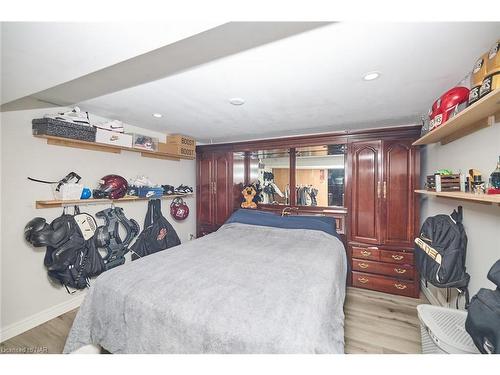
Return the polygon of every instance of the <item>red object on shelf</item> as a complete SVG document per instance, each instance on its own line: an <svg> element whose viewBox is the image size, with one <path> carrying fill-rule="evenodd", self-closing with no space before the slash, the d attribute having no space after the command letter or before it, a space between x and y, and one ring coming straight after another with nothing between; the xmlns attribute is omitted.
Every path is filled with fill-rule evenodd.
<svg viewBox="0 0 500 375"><path fill-rule="evenodd" d="M496 194L500 194L500 189L494 188L490 188L487 190L487 194L491 195Z"/></svg>
<svg viewBox="0 0 500 375"><path fill-rule="evenodd" d="M449 90L434 102L431 109L429 129L433 130L443 124L449 119L453 117L466 107L469 94L469 88L458 86Z"/></svg>

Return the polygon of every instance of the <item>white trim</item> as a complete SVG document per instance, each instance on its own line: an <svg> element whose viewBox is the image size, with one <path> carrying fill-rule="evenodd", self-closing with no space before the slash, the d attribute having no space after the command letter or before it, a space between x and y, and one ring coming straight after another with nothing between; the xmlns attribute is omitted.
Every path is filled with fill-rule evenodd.
<svg viewBox="0 0 500 375"><path fill-rule="evenodd" d="M85 293L82 293L77 296L67 301L44 310L20 321L5 327L2 327L0 334L0 343L29 330L35 327L59 316L78 307L79 307L85 296Z"/></svg>

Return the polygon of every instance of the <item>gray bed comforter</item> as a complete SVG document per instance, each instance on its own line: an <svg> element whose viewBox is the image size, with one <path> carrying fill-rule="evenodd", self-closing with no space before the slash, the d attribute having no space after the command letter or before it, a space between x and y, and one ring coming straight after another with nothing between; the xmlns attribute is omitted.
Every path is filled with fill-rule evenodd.
<svg viewBox="0 0 500 375"><path fill-rule="evenodd" d="M88 344L96 344L113 353L344 353L344 321L343 306L345 294L346 258L344 247L340 240L321 231L297 229L290 230L232 223L207 236L126 264L101 274L90 288L80 308L68 337L64 350L66 354Z"/></svg>

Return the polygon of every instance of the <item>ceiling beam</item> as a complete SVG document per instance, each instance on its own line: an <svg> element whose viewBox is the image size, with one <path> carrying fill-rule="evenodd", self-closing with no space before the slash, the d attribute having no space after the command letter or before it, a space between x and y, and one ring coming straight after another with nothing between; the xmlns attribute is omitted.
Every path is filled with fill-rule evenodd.
<svg viewBox="0 0 500 375"><path fill-rule="evenodd" d="M41 108L45 108L49 106L68 106L118 91L171 76L207 63L269 43L330 24L332 22L230 22L168 45L50 88L22 98L3 104L0 108L2 112L6 111Z"/></svg>

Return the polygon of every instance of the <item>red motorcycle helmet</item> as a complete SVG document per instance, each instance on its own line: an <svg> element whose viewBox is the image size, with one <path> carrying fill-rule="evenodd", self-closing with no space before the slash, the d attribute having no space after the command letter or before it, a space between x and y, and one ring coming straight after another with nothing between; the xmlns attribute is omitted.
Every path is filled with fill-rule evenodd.
<svg viewBox="0 0 500 375"><path fill-rule="evenodd" d="M467 106L469 94L469 88L458 86L449 90L438 99L434 103L431 109L430 118L430 128L431 130L443 124L462 110Z"/></svg>
<svg viewBox="0 0 500 375"><path fill-rule="evenodd" d="M174 199L170 205L170 212L172 217L176 220L184 220L188 217L189 213L189 208L183 200L182 198L178 197Z"/></svg>
<svg viewBox="0 0 500 375"><path fill-rule="evenodd" d="M105 198L110 199L118 199L124 197L126 193L128 188L128 184L125 178L118 175L105 175L99 182L99 187L93 191L93 197L99 199Z"/></svg>

